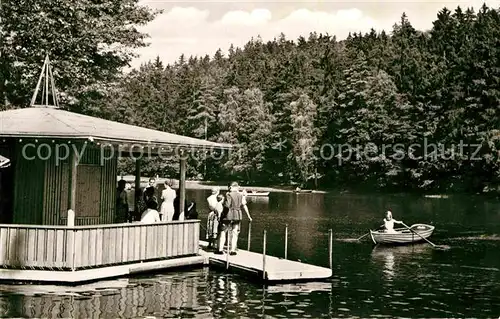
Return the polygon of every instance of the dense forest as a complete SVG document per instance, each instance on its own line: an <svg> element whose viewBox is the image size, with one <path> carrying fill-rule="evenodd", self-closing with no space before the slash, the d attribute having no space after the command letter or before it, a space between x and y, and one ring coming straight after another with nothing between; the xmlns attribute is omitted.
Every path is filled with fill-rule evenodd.
<svg viewBox="0 0 500 319"><path fill-rule="evenodd" d="M431 31L415 30L406 14L391 29L382 32L354 33L340 42L335 36L315 33L291 41L283 34L272 41L265 42L258 38L252 39L242 48L231 46L226 57L220 50L204 57L188 57L181 55L175 64L165 64L158 58L128 73L96 74L93 90L80 90L86 93L67 106L72 110L117 121L219 142L228 142L239 146L221 161L191 159L189 175L210 180L237 179L249 184L299 184L304 187L339 188L362 188L396 190L431 190L462 192L481 192L485 187L494 188L500 185L500 12L485 5L478 10L456 8L453 12L446 8L438 12ZM177 163L159 160L148 163L147 174L167 176L174 173ZM151 21L156 13L141 10L136 16L137 23ZM109 60L116 69L127 60ZM133 166L123 162L123 172L133 172ZM142 37L128 37L136 47Z"/></svg>

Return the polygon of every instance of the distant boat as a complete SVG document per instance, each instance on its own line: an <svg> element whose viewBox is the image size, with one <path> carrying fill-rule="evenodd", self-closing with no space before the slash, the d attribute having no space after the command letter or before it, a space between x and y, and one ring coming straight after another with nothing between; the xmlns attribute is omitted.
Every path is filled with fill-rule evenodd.
<svg viewBox="0 0 500 319"><path fill-rule="evenodd" d="M314 191L312 190L307 190L297 189L293 191L298 194L305 193L311 193Z"/></svg>
<svg viewBox="0 0 500 319"><path fill-rule="evenodd" d="M431 225L421 224L415 224L410 227L411 230L404 228L393 229L397 232L393 233L389 233L381 231L374 231L370 230L370 234L373 242L376 244L405 244L423 241L423 238L427 238L431 236L435 228L435 227Z"/></svg>
<svg viewBox="0 0 500 319"><path fill-rule="evenodd" d="M430 198L441 198L445 199L448 198L448 195L426 195L423 197Z"/></svg>
<svg viewBox="0 0 500 319"><path fill-rule="evenodd" d="M248 196L257 197L265 197L269 196L270 192L258 191L246 191L246 195ZM241 192L243 192L242 190Z"/></svg>

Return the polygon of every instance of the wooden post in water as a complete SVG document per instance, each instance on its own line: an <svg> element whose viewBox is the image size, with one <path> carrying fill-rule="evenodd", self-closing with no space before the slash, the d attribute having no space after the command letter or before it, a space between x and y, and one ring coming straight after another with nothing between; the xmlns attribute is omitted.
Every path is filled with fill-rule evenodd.
<svg viewBox="0 0 500 319"><path fill-rule="evenodd" d="M230 246L232 234L232 229L230 228L229 232L228 232L226 237L227 239L227 243L226 260L226 271L229 267L229 263L230 247Z"/></svg>
<svg viewBox="0 0 500 319"><path fill-rule="evenodd" d="M330 269L334 270L333 269L333 261L332 257L333 249L333 233L332 229L329 229L329 263Z"/></svg>
<svg viewBox="0 0 500 319"><path fill-rule="evenodd" d="M249 224L248 233L247 246L247 250L250 251L251 243L251 227L252 223L250 221Z"/></svg>
<svg viewBox="0 0 500 319"><path fill-rule="evenodd" d="M264 281L266 278L266 248L267 234L266 230L264 230L263 235L263 269L263 273L262 277Z"/></svg>
<svg viewBox="0 0 500 319"><path fill-rule="evenodd" d="M285 260L287 259L287 255L288 239L288 224L286 224L285 227L285 245L284 249L285 249L284 254L284 258Z"/></svg>

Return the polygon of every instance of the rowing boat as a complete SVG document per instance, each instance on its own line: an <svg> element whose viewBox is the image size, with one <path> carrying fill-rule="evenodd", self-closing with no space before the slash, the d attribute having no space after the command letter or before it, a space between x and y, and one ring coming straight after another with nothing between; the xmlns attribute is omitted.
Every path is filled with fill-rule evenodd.
<svg viewBox="0 0 500 319"><path fill-rule="evenodd" d="M382 231L374 231L370 230L370 234L373 242L376 244L404 244L422 241L426 238L426 239L431 236L435 228L435 227L431 225L421 224L415 224L410 227L411 230L404 228L400 228L394 229L395 233L389 233Z"/></svg>
<svg viewBox="0 0 500 319"><path fill-rule="evenodd" d="M424 195L424 197L429 198L440 198L444 199L448 198L448 195Z"/></svg>
<svg viewBox="0 0 500 319"><path fill-rule="evenodd" d="M246 191L245 194L247 196L254 197L265 197L269 196L270 192L256 191ZM244 192L242 191L241 191L242 193Z"/></svg>
<svg viewBox="0 0 500 319"><path fill-rule="evenodd" d="M296 190L294 191L296 194L300 194L313 193L313 190Z"/></svg>

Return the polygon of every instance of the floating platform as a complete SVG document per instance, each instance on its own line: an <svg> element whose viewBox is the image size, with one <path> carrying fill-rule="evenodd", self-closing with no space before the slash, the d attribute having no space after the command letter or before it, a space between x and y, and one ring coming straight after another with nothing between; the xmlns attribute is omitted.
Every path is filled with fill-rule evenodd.
<svg viewBox="0 0 500 319"><path fill-rule="evenodd" d="M165 269L193 266L198 266L203 267L207 261L205 256L196 256L182 257L156 261L144 262L87 269L73 271L55 270L14 269L0 269L0 281L30 282L49 283L60 284L72 284L74 285L101 280L138 274L148 272L159 271Z"/></svg>
<svg viewBox="0 0 500 319"><path fill-rule="evenodd" d="M228 259L228 269L237 271L264 281L273 282L312 281L327 279L333 275L331 269L308 264L296 261L289 260L277 257L266 255L265 260L265 270L262 254L240 249L238 249L237 254L228 258L227 254L218 255L211 251L207 250L208 243L204 241L200 241L200 246L203 250L202 253L208 260L209 265L219 266L225 268Z"/></svg>

